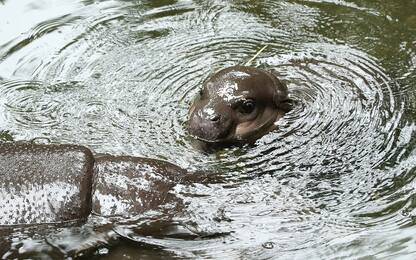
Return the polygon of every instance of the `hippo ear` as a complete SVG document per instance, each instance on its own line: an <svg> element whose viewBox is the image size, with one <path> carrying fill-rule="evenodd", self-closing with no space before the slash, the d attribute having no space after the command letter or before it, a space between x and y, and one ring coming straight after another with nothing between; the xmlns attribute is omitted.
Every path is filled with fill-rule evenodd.
<svg viewBox="0 0 416 260"><path fill-rule="evenodd" d="M284 99L286 100L281 101L278 106L278 108L284 111L284 112L288 112L292 109L294 105L293 100L289 99Z"/></svg>
<svg viewBox="0 0 416 260"><path fill-rule="evenodd" d="M277 107L285 111L289 111L291 107L291 103L288 97L288 90L286 84L281 81L275 76L275 72L271 70L270 75L270 76L274 83L275 87L275 91L273 95L273 101L276 106Z"/></svg>

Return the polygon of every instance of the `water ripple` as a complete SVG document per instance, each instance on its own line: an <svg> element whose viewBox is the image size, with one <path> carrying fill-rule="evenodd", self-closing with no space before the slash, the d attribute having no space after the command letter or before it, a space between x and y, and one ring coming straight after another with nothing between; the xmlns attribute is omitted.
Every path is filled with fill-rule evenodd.
<svg viewBox="0 0 416 260"><path fill-rule="evenodd" d="M373 46L366 51L360 44L367 32L356 31L345 33L347 39L328 36L326 31L335 30L340 21L326 13L328 7L336 7L354 13L344 22L352 26L368 16L383 24L386 20L376 8L366 8L343 1L227 1L196 1L122 1L78 2L31 25L30 29L0 41L0 130L9 130L16 140L46 139L54 143L74 143L88 146L98 153L122 154L164 159L188 169L205 173L212 172L219 182L176 186L174 192L186 205L183 214L176 216L174 222L192 234L201 234L202 238L142 237L134 233L139 223L132 220L123 228L131 242L163 248L185 257L208 258L272 258L278 255L284 258L367 256L366 245L384 248L372 253L384 256L392 249L383 238L389 234L392 244L407 245L414 241L414 232L409 231L415 223L415 100L414 89L415 53L404 43L400 45L409 59L408 66L396 72L386 66L386 57L380 57ZM278 129L264 136L253 145L227 148L208 155L198 150L186 130L188 108L206 77L223 67L246 63L264 44L269 46L252 64L272 71L287 84L295 107L278 122ZM94 242L109 242L95 231L91 231L91 223L109 233L108 220L104 224L93 216L89 223L71 231L71 239L64 240L65 228L50 231L51 236L69 247L81 247L84 236ZM24 242L37 253L49 246L42 238L34 243Z"/></svg>

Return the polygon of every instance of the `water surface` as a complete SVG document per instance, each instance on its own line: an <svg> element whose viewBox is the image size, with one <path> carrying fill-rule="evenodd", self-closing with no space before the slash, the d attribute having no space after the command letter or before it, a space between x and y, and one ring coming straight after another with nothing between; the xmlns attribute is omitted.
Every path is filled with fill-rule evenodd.
<svg viewBox="0 0 416 260"><path fill-rule="evenodd" d="M416 1L312 0L266 1L75 1L20 1L2 0L0 7L0 140L37 140L44 143L73 143L88 146L97 153L140 156L167 160L191 171L211 172L222 178L221 182L177 186L174 191L186 206L184 212L174 217L176 221L199 236L169 237L143 237L135 232L135 222L118 226L116 231L126 237L121 241L110 240L115 226L108 227L110 220L93 217L87 223L37 229L34 236L30 229L17 229L1 239L13 242L3 255L59 258L73 255L77 248L94 248L85 251L87 255L112 259L126 258L159 259L171 258L284 259L363 257L413 259L416 254L416 138ZM246 63L264 44L269 46L254 62L253 66L274 70L288 86L291 98L297 101L294 109L278 122L279 129L261 138L254 146L234 147L208 155L196 149L186 130L187 110L205 77L223 67ZM97 250L95 240L105 233Z"/></svg>

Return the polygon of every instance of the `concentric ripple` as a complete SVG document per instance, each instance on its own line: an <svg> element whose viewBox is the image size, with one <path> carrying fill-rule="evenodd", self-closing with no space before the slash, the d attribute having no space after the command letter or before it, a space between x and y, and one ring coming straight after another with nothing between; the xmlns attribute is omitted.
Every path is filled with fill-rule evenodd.
<svg viewBox="0 0 416 260"><path fill-rule="evenodd" d="M415 252L415 174L416 170L415 133L415 39L412 24L415 15L405 5L362 1L358 3L326 0L254 1L73 1L61 3L27 1L20 6L14 1L0 1L0 44L0 132L10 134L16 141L40 139L55 143L74 143L88 146L98 153L120 154L163 159L198 173L212 173L215 181L176 186L174 192L185 203L184 211L174 216L173 224L183 229L182 236L143 236L136 232L147 218L116 220L93 217L86 224L46 228L35 236L33 230L3 231L0 247L8 248L5 256L22 257L39 256L70 257L81 251L111 258L125 253L135 259L142 255L161 257L172 254L180 258L268 259L343 258L408 256ZM211 154L199 151L186 129L188 110L204 79L219 69L246 62L264 45L269 46L254 62L253 66L272 71L287 84L295 107L277 122L278 129L264 136L253 145L223 149ZM15 17L28 15L27 22L15 27L8 24L17 24L11 10L20 14ZM130 241L113 243L119 235Z"/></svg>

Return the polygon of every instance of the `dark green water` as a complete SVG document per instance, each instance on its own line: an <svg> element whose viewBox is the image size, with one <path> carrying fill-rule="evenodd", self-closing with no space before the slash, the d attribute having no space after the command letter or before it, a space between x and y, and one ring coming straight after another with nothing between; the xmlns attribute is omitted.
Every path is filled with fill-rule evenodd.
<svg viewBox="0 0 416 260"><path fill-rule="evenodd" d="M207 183L176 187L175 192L184 202L186 210L175 219L196 234L224 234L219 236L201 238L139 237L129 225L122 228L128 239L116 242L103 238L101 250L85 252L110 259L130 258L137 259L307 259L364 258L373 259L415 259L416 250L416 1L354 1L332 0L289 1L58 1L2 0L0 4L0 140L37 140L44 143L74 143L88 146L98 153L122 154L164 159L190 170L216 172L224 181L220 183ZM244 63L264 45L269 46L252 65L275 70L288 85L291 97L298 101L296 107L278 122L279 129L261 138L254 147L230 148L208 156L195 149L186 131L187 110L201 83L211 73L223 67ZM59 258L71 256L79 248L94 248L97 239L111 221L93 217L86 225L44 229L33 232L23 228L1 238L9 248L2 248L3 256Z"/></svg>

